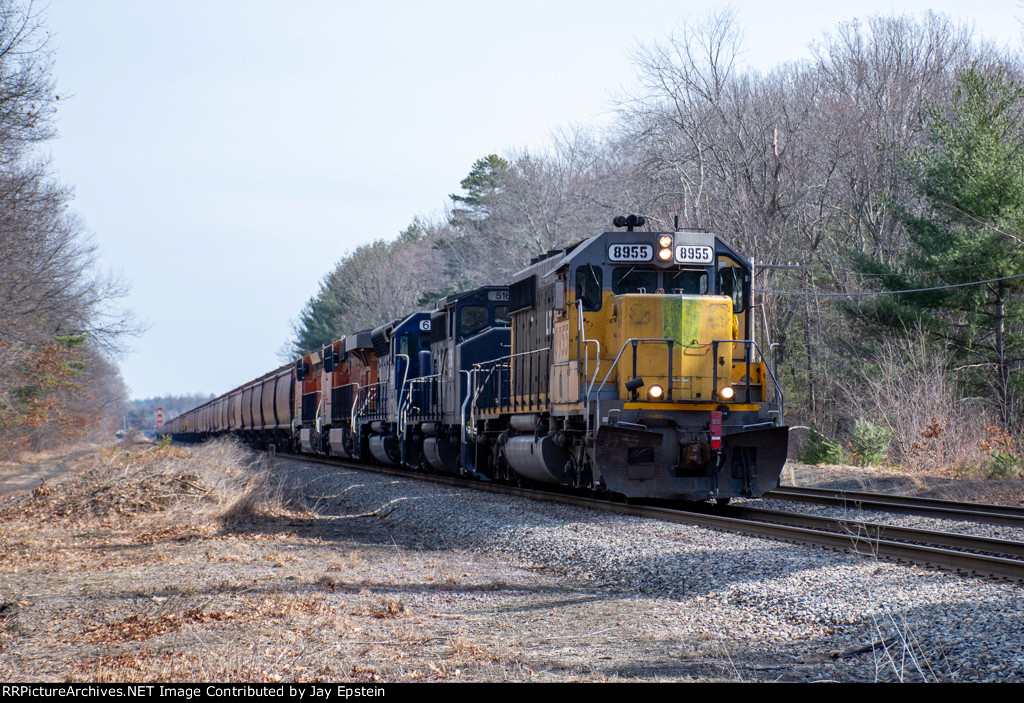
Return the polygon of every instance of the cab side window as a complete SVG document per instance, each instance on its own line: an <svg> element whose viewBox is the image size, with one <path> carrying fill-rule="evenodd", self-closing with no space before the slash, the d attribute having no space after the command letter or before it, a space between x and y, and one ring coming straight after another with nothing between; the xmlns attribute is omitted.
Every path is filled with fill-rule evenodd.
<svg viewBox="0 0 1024 703"><path fill-rule="evenodd" d="M577 300L582 300L583 311L595 311L600 310L602 303L602 268L592 265L587 265L576 268L576 294Z"/></svg>
<svg viewBox="0 0 1024 703"><path fill-rule="evenodd" d="M461 308L460 317L460 324L459 335L462 337L467 337L487 325L488 309L486 305L467 305Z"/></svg>
<svg viewBox="0 0 1024 703"><path fill-rule="evenodd" d="M733 301L733 310L734 314L738 314L742 312L746 309L746 299L744 283L744 270L738 267L723 267L718 270L719 295L726 295L731 297Z"/></svg>

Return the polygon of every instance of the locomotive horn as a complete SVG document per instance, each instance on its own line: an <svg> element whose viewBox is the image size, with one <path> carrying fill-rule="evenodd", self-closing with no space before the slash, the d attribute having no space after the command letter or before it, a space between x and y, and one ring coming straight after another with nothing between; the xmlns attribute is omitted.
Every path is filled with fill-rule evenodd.
<svg viewBox="0 0 1024 703"><path fill-rule="evenodd" d="M616 216L613 220L614 227L626 227L628 231L633 231L635 227L640 227L645 225L646 221L644 217L636 215L622 216Z"/></svg>

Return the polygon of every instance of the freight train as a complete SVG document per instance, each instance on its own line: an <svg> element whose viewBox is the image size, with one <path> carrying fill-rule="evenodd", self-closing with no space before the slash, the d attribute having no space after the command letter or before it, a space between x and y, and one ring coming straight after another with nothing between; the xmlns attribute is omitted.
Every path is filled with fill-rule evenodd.
<svg viewBox="0 0 1024 703"><path fill-rule="evenodd" d="M787 454L788 430L783 421L783 394L762 343L754 339L758 310L752 292L753 265L718 235L701 230L639 231L643 217L615 217L616 228L537 258L507 284L446 296L432 309L345 337L167 422L166 431L176 439L195 440L231 433L258 448L266 446L495 481L569 486L639 498L702 500L760 496L776 487Z"/></svg>

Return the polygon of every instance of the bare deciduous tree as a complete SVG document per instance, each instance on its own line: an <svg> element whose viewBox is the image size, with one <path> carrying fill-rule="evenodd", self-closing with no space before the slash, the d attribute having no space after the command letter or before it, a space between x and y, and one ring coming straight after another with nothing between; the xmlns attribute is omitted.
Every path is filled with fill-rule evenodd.
<svg viewBox="0 0 1024 703"><path fill-rule="evenodd" d="M77 216L70 209L71 191L51 177L46 163L33 152L36 145L56 135L52 119L58 101L51 72L52 60L42 14L31 2L0 0L0 446L12 446L12 439L28 439L35 447L43 437L55 440L79 437L108 420L108 409L124 400L124 387L117 370L102 354L118 351L118 340L135 328L130 315L113 305L127 290L117 278L99 272L94 247ZM48 426L61 421L59 433Z"/></svg>

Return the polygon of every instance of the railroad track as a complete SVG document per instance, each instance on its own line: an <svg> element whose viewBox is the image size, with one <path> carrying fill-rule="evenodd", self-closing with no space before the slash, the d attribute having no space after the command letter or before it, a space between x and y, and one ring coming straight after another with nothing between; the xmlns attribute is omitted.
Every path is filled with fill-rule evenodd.
<svg viewBox="0 0 1024 703"><path fill-rule="evenodd" d="M882 524L738 506L717 506L710 504L689 504L685 507L614 502L595 498L483 482L448 476L412 473L401 469L375 466L371 467L331 458L281 454L289 458L484 491L588 508L617 514L630 515L699 526L746 535L848 552L868 557L940 568L963 573L1024 582L1024 542L977 537L954 533L914 529Z"/></svg>
<svg viewBox="0 0 1024 703"><path fill-rule="evenodd" d="M1015 527L1024 527L1024 508L1012 506L961 502L914 496L897 496L875 493L815 488L781 487L765 495L764 499L773 499L820 504L850 509L880 511Z"/></svg>
<svg viewBox="0 0 1024 703"><path fill-rule="evenodd" d="M1024 575L1024 542L967 535L960 533L910 528L886 524L736 506L729 506L722 511L730 517L800 527L821 532L831 532L846 539L865 543L868 553L861 548L849 550L862 554L883 555L878 550L884 547L886 556L900 560L929 563L929 559L937 559L936 564L949 568L1021 580ZM995 571L985 571L995 566ZM983 558L976 562L975 556Z"/></svg>

